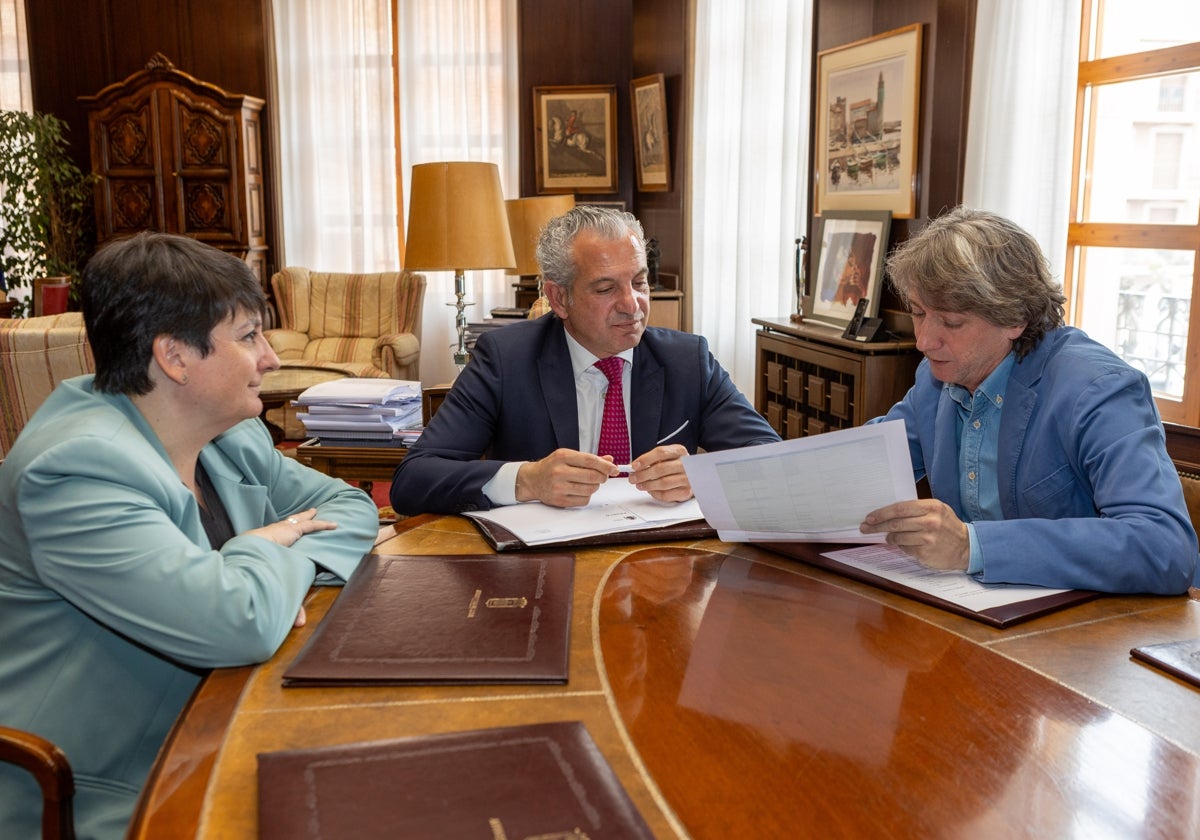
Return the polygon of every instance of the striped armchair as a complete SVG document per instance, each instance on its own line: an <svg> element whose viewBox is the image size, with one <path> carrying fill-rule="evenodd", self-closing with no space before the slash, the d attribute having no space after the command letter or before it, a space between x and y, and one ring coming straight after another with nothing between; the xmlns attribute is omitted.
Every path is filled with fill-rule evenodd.
<svg viewBox="0 0 1200 840"><path fill-rule="evenodd" d="M23 426L61 380L94 371L94 360L86 336L81 314L76 311L63 314L20 319L0 319L0 460L7 454Z"/></svg>
<svg viewBox="0 0 1200 840"><path fill-rule="evenodd" d="M423 274L404 272L357 274L319 272L300 267L287 267L271 277L281 327L264 333L284 366L341 370L349 376L417 380L420 353L421 319L426 280Z"/></svg>

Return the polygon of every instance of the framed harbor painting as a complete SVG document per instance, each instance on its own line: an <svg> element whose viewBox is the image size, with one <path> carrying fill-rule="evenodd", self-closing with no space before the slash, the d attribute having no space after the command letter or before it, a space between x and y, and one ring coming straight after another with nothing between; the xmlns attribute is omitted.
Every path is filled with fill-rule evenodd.
<svg viewBox="0 0 1200 840"><path fill-rule="evenodd" d="M818 53L817 65L817 121L814 180L817 186L815 209L817 216L828 210L888 210L894 218L913 218L916 208L918 124L920 92L922 24L915 24Z"/></svg>

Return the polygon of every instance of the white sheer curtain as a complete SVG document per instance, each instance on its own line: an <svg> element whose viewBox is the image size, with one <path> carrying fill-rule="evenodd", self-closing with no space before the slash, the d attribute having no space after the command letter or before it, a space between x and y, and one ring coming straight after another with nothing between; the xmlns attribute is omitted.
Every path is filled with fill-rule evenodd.
<svg viewBox="0 0 1200 840"><path fill-rule="evenodd" d="M795 239L805 231L807 212L811 0L748 0L744 4L717 0L696 0L692 137L689 186L691 240L689 246L694 331L707 337L714 353L743 392L753 400L755 361L753 317L785 316L796 309L793 275Z"/></svg>
<svg viewBox="0 0 1200 840"><path fill-rule="evenodd" d="M412 165L430 162L462 160L497 163L505 197L518 198L519 178L517 108L517 0L402 0L399 4L400 114L404 194L408 196ZM454 300L452 272L429 272L425 299L420 377L424 384L449 383L455 374L450 350L457 341L453 309L445 304ZM510 278L499 271L467 271L468 319L483 320L494 306L511 305Z"/></svg>
<svg viewBox="0 0 1200 840"><path fill-rule="evenodd" d="M280 138L279 171L283 199L282 214L286 263L327 271L362 272L394 270L400 267L395 174L396 166L390 0L283 0L272 5Z"/></svg>
<svg viewBox="0 0 1200 840"><path fill-rule="evenodd" d="M28 47L26 29L24 0L0 0L0 110L32 111L32 104Z"/></svg>
<svg viewBox="0 0 1200 840"><path fill-rule="evenodd" d="M1063 274L1068 226L1080 16L1080 3L1037 0L978 0L964 182L964 204L1004 215L1028 230L1040 243L1058 280Z"/></svg>

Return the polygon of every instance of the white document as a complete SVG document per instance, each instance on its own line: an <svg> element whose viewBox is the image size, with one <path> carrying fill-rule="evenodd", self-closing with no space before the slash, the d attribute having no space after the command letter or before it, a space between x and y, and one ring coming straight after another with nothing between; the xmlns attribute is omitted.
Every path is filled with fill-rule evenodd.
<svg viewBox="0 0 1200 840"><path fill-rule="evenodd" d="M685 457L683 465L705 518L724 541L801 541L882 543L886 536L860 534L859 527L868 512L895 502L917 499L916 489L903 421L896 420L780 442Z"/></svg>
<svg viewBox="0 0 1200 840"><path fill-rule="evenodd" d="M593 496L589 504L581 508L560 508L534 502L498 507L488 511L465 512L464 516L496 523L530 546L617 532L652 528L704 518L695 499L680 503L659 502L623 477L608 479Z"/></svg>
<svg viewBox="0 0 1200 840"><path fill-rule="evenodd" d="M868 545L859 547L827 552L822 555L886 579L978 612L997 607L1070 591L1037 586L1006 584L985 584L961 571L940 571L927 568L895 546L881 545Z"/></svg>
<svg viewBox="0 0 1200 840"><path fill-rule="evenodd" d="M388 404L410 400L421 401L421 383L417 381L364 377L346 377L319 383L304 390L296 402L302 405L327 404Z"/></svg>

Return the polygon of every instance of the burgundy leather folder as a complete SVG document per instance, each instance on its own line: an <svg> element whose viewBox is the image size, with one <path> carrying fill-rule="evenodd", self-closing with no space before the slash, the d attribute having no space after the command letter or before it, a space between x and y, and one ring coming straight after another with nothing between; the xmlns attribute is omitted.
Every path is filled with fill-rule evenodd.
<svg viewBox="0 0 1200 840"><path fill-rule="evenodd" d="M495 523L485 520L468 517L491 546L498 552L596 546L650 542L654 543L678 540L699 540L717 537L717 531L703 519L693 520L645 529L626 530L533 546L529 546L510 531Z"/></svg>
<svg viewBox="0 0 1200 840"><path fill-rule="evenodd" d="M1133 657L1162 670L1194 686L1200 687L1200 639L1183 640L1139 646L1130 651Z"/></svg>
<svg viewBox="0 0 1200 840"><path fill-rule="evenodd" d="M315 838L481 838L604 838L653 840L653 835L581 722L552 722L312 749L258 754L259 836L265 840Z"/></svg>
<svg viewBox="0 0 1200 840"><path fill-rule="evenodd" d="M285 686L426 683L566 683L568 675L569 636L573 590L574 555L540 553L528 555L370 555L363 560L282 679Z"/></svg>
<svg viewBox="0 0 1200 840"><path fill-rule="evenodd" d="M907 597L920 602L997 627L1005 627L1041 616L1064 608L1095 599L1099 593L1085 590L1072 590L1049 594L1010 604L977 611L907 586L825 556L821 552L845 548L843 544L836 545L798 542L761 542L755 544L776 553L811 564Z"/></svg>

